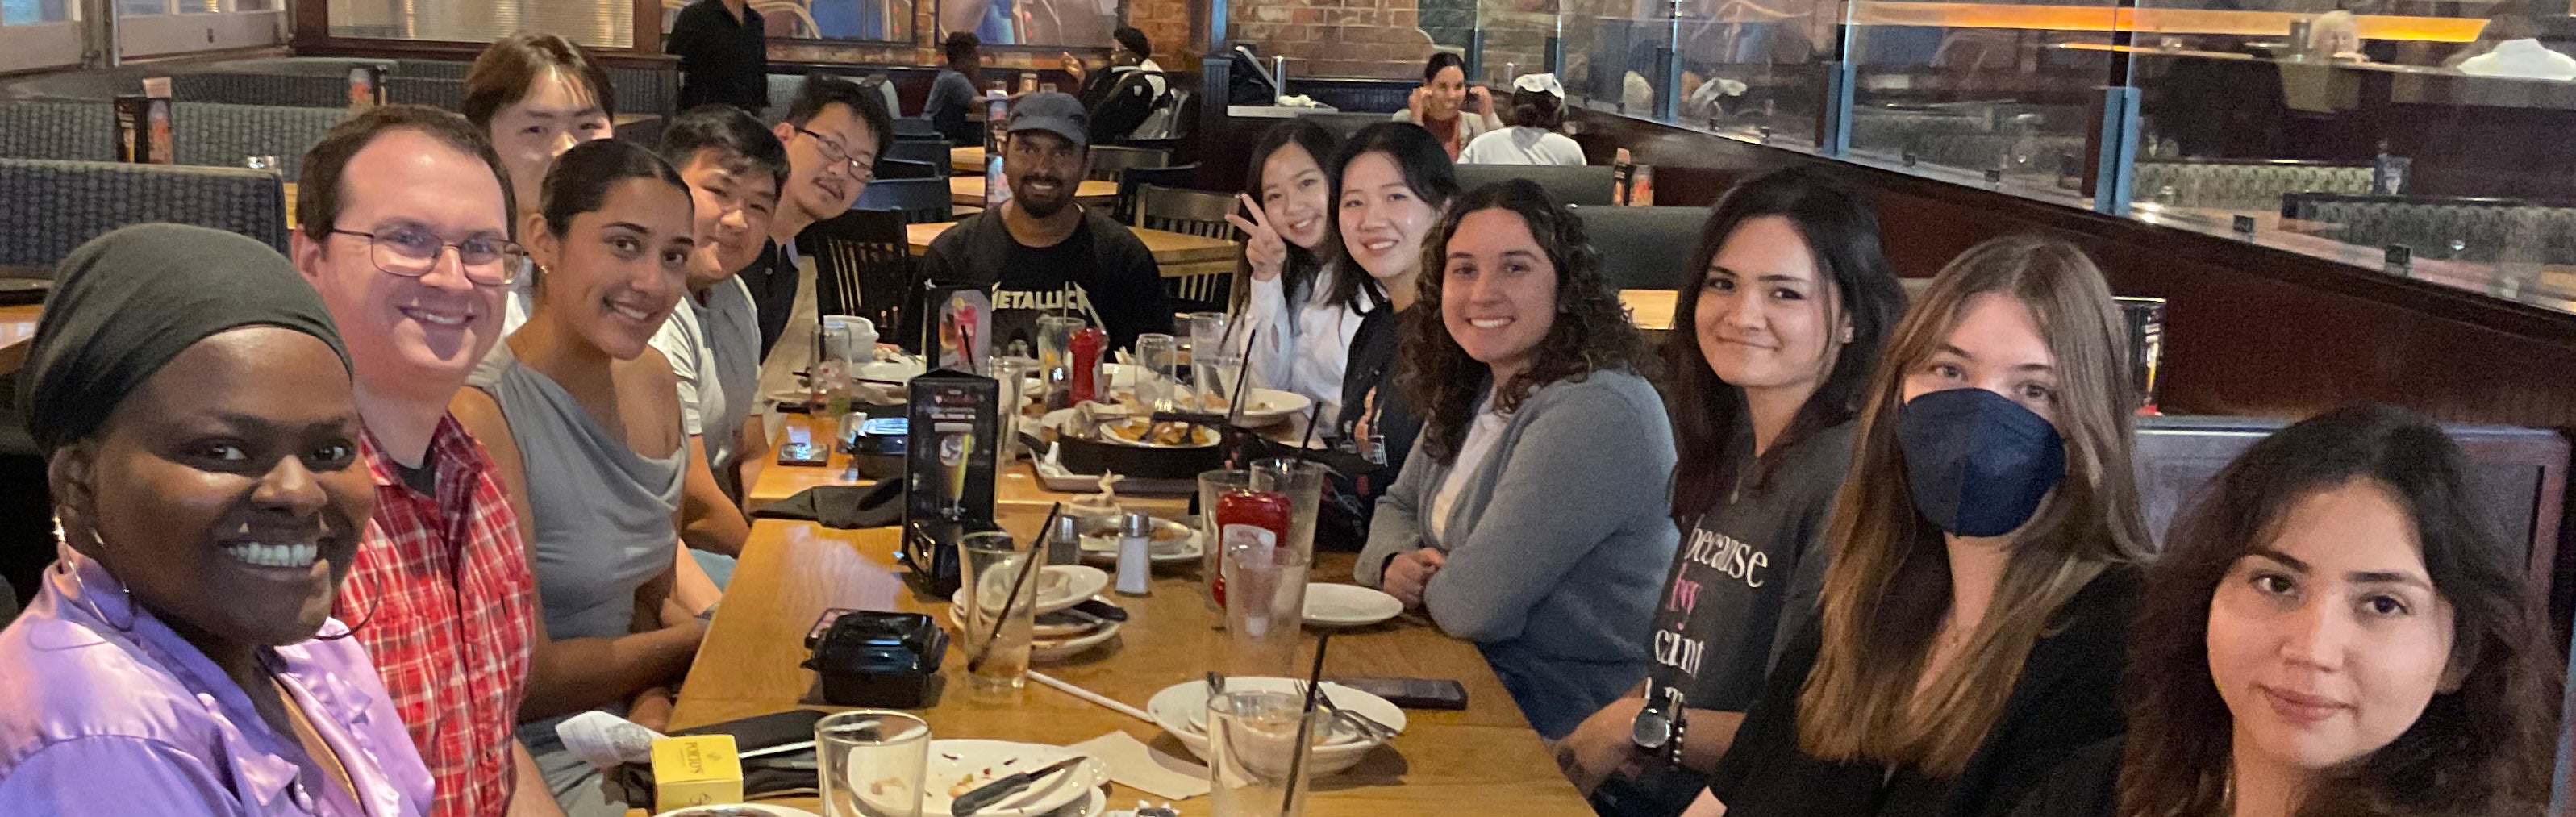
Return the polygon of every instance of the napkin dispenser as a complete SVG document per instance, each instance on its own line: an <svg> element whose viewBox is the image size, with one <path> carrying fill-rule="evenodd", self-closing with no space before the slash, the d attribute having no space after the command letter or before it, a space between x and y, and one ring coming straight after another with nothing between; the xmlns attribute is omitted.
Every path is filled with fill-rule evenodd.
<svg viewBox="0 0 2576 817"><path fill-rule="evenodd" d="M927 614L875 611L836 611L837 616L815 645L803 666L818 673L824 701L832 705L903 709L923 708L939 672L950 638Z"/></svg>

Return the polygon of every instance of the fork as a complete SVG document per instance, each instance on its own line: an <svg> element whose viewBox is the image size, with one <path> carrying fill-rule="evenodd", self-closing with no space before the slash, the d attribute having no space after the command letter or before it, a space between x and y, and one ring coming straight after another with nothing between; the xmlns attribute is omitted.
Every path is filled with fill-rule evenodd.
<svg viewBox="0 0 2576 817"><path fill-rule="evenodd" d="M1397 735L1396 730L1361 714L1343 708L1334 703L1328 695L1315 695L1319 705L1337 720L1348 723L1369 737L1380 741L1391 740ZM1308 695L1308 685L1301 681L1297 683L1298 695L1302 698Z"/></svg>

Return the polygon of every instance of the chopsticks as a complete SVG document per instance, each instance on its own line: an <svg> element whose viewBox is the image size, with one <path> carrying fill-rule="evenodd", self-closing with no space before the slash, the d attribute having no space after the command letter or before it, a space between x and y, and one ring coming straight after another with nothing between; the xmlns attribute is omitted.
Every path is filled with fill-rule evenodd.
<svg viewBox="0 0 2576 817"><path fill-rule="evenodd" d="M994 622L992 629L978 651L969 658L968 673L977 672L991 652L1001 630L1015 609L1021 590L1043 561L1040 540L1033 537L1030 551L1010 588L1003 607ZM1040 528L1040 538L1053 529L1063 506L1060 502L1052 505L1048 516ZM980 586L971 590L966 598L969 605L980 605ZM982 585L981 577L977 576L976 584Z"/></svg>
<svg viewBox="0 0 2576 817"><path fill-rule="evenodd" d="M1030 670L1027 677L1044 685L1054 688L1081 699L1150 724L1159 724L1150 714L1118 701L1080 687L1035 670Z"/></svg>

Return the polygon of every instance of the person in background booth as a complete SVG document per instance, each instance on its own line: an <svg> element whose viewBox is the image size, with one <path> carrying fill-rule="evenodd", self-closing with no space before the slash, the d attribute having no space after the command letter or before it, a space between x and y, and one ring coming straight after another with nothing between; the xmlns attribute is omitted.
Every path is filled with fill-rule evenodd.
<svg viewBox="0 0 2576 817"><path fill-rule="evenodd" d="M1228 214L1228 220L1247 234L1242 265L1234 281L1236 319L1231 333L1243 350L1253 386L1299 393L1322 405L1319 417L1340 417L1343 376L1362 315L1381 299L1367 292L1368 276L1350 273L1340 259L1331 194L1333 179L1327 166L1337 146L1331 131L1306 120L1292 120L1271 128L1254 148L1246 192L1238 197L1248 215Z"/></svg>
<svg viewBox="0 0 2576 817"><path fill-rule="evenodd" d="M874 165L894 138L892 119L881 94L851 81L815 73L807 76L773 134L786 148L790 170L768 230L769 241L752 266L738 272L758 311L760 331L759 356L764 361L786 330L795 308L802 276L797 256L797 237L813 224L846 214L871 180Z"/></svg>
<svg viewBox="0 0 2576 817"><path fill-rule="evenodd" d="M581 47L553 34L530 34L499 40L486 48L468 68L461 113L485 134L509 171L513 197L522 211L513 217L521 220L538 205L541 183L555 158L578 143L612 138L615 96L608 72ZM515 276L503 312L502 334L513 332L527 320L538 273Z"/></svg>
<svg viewBox="0 0 2576 817"><path fill-rule="evenodd" d="M1333 200L1342 255L1336 267L1366 273L1351 280L1372 302L1353 335L1341 389L1341 408L1334 435L1363 457L1384 467L1353 479L1352 493L1370 505L1394 483L1412 450L1423 421L1404 390L1395 385L1402 317L1417 303L1426 260L1424 248L1459 189L1453 164L1427 131L1398 123L1379 123L1362 129L1344 144L1332 162Z"/></svg>
<svg viewBox="0 0 2576 817"><path fill-rule="evenodd" d="M1093 73L1069 53L1061 54L1060 65L1074 79L1078 97L1089 114L1089 141L1093 144L1111 144L1128 138L1150 116L1156 104L1165 98L1170 83L1161 66L1152 59L1152 46L1146 34L1134 27L1121 27L1115 30L1107 68Z"/></svg>
<svg viewBox="0 0 2576 817"><path fill-rule="evenodd" d="M406 817L428 811L434 783L365 652L341 621L330 616L373 506L347 354L324 306L284 257L254 239L199 227L158 224L122 228L92 240L64 259L27 360L27 429L45 457L62 538L38 596L1 634L0 801L12 814L84 815L311 814L335 816Z"/></svg>
<svg viewBox="0 0 2576 817"><path fill-rule="evenodd" d="M1463 57L1448 51L1436 51L1426 61L1422 86L1412 90L1406 109L1393 113L1393 121L1419 124L1434 136L1449 158L1456 161L1465 147L1487 132L1502 129L1503 123L1496 114L1489 89L1470 85L1465 74Z"/></svg>
<svg viewBox="0 0 2576 817"><path fill-rule="evenodd" d="M2440 428L2402 408L2367 406L2330 412L2293 425L2253 445L2225 469L2170 533L2163 558L2149 573L2130 647L2128 735L2078 752L2023 804L2022 817L2217 814L2334 817L2542 814L2549 798L2558 676L2539 597L2530 587L2521 553L2484 530L2462 453Z"/></svg>
<svg viewBox="0 0 2576 817"><path fill-rule="evenodd" d="M1442 221L1433 244L1440 265L1418 284L1423 308L1407 319L1399 384L1424 415L1423 433L1395 485L1378 504L1355 579L1428 613L1445 634L1475 642L1540 736L1558 740L1645 674L1656 584L1675 554L1676 530L1661 508L1635 500L1664 490L1676 457L1664 407L1649 379L1659 368L1642 336L1628 321L1577 218L1528 180L1511 180L1467 192Z"/></svg>
<svg viewBox="0 0 2576 817"><path fill-rule="evenodd" d="M539 588L541 616L520 732L555 799L574 817L623 815L625 808L601 791L601 774L567 749L554 727L574 713L600 709L660 730L668 717L672 687L695 655L713 601L685 599L676 592L698 566L675 549L681 530L680 498L691 455L671 366L648 344L684 295L694 247L691 192L678 173L640 146L607 140L567 150L546 177L540 212L525 225L529 253L548 275L527 325L507 338L476 369L452 410L490 451L530 546Z"/></svg>
<svg viewBox="0 0 2576 817"><path fill-rule="evenodd" d="M984 137L982 123L969 120L968 113L984 98L975 81L981 70L980 42L972 32L959 31L950 34L942 44L946 63L937 74L922 110L922 117L954 145L982 145Z"/></svg>
<svg viewBox="0 0 2576 817"><path fill-rule="evenodd" d="M1888 334L1904 310L1904 293L1882 252L1876 215L1859 196L1811 171L1790 169L1737 185L1710 213L1688 280L1679 282L1674 327L1663 347L1679 462L1672 475L1670 518L1685 534L1659 597L1651 646L1656 660L1647 681L1595 713L1556 747L1561 765L1604 815L1669 815L1679 813L1706 783L1787 640L1811 622L1830 556L1823 542L1827 520L1845 476L1862 399Z"/></svg>
<svg viewBox="0 0 2576 817"><path fill-rule="evenodd" d="M2005 814L2069 752L2121 732L2118 682L2139 564L2149 548L2132 471L2132 414L2139 401L2127 376L2126 328L2100 272L2077 248L2052 239L2013 235L1979 244L1948 264L1896 328L1861 413L1853 460L1827 529L1828 566L1816 621L1789 641L1711 779L1711 791L1686 814L1781 815Z"/></svg>
<svg viewBox="0 0 2576 817"><path fill-rule="evenodd" d="M433 815L556 814L558 810L514 732L529 673L537 591L518 522L487 451L448 410L449 403L500 338L505 291L527 268L512 229L510 185L502 162L467 119L423 106L379 107L337 125L307 152L291 256L342 332L353 367L355 401L366 428L358 439L375 487L375 510L343 590L344 609L367 611L368 626L356 630L438 785Z"/></svg>
<svg viewBox="0 0 2576 817"><path fill-rule="evenodd" d="M1557 131L1563 124L1564 90L1554 74L1532 74L1516 78L1511 98L1510 127L1489 132L1474 138L1457 159L1462 164L1498 164L1580 166L1586 163L1582 148L1571 138Z"/></svg>

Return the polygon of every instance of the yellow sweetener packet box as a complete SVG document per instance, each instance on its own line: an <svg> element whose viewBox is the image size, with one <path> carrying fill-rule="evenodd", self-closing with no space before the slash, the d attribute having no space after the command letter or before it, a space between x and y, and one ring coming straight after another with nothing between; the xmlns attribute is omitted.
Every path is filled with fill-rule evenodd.
<svg viewBox="0 0 2576 817"><path fill-rule="evenodd" d="M652 764L656 783L656 811L667 811L694 806L744 803L743 777L733 736L719 734L665 738L653 741L651 750Z"/></svg>

